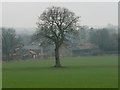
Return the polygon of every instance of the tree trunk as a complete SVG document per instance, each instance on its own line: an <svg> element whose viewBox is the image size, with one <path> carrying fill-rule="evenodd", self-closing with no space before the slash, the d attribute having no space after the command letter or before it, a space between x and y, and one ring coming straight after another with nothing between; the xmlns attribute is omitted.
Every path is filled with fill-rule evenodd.
<svg viewBox="0 0 120 90"><path fill-rule="evenodd" d="M55 50L55 67L61 67L59 56L59 47L56 47Z"/></svg>

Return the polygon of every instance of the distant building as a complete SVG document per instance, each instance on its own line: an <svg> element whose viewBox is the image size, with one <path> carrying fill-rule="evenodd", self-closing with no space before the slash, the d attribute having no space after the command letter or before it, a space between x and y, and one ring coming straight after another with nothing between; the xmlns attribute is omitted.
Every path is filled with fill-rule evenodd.
<svg viewBox="0 0 120 90"><path fill-rule="evenodd" d="M72 50L74 56L75 55L88 55L99 52L99 49L98 51L99 47L93 44L89 43L82 43L84 44L79 44L78 48L79 46L79 48Z"/></svg>

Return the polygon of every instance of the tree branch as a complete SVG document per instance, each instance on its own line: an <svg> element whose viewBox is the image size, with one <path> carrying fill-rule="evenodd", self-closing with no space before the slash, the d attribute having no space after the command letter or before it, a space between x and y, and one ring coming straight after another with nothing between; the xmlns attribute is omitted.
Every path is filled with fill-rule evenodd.
<svg viewBox="0 0 120 90"><path fill-rule="evenodd" d="M80 17L77 17L71 21L65 28L62 29L65 30L73 23L73 22L79 18Z"/></svg>

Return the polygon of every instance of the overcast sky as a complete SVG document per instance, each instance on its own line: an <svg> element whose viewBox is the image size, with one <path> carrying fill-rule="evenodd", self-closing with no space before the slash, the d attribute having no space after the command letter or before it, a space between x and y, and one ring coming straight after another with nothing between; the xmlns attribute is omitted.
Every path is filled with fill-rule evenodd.
<svg viewBox="0 0 120 90"><path fill-rule="evenodd" d="M81 21L81 25L96 26L100 27L101 26L105 26L110 23L114 25L117 25L118 23L118 3L116 2L95 2L80 2L74 3L66 2L57 3L59 2L54 3L40 2L6 2L2 3L2 23L3 27L26 27L24 28L31 27L36 27L36 22L38 21L38 17L47 7L56 6L65 7L74 12L77 16L81 16L80 21Z"/></svg>

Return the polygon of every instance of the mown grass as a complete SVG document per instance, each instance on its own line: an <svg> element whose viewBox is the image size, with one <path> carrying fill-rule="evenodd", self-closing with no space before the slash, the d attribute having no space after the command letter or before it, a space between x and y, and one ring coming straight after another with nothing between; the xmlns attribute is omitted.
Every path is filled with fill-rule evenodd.
<svg viewBox="0 0 120 90"><path fill-rule="evenodd" d="M114 88L118 87L118 57L116 56L84 56L80 57L67 57L61 58L61 62L64 67L62 68L55 68L51 67L54 66L54 60L55 59L51 58L44 60L33 60L29 61L13 62L8 62L3 64L3 88L106 88L111 87L109 88Z"/></svg>
<svg viewBox="0 0 120 90"><path fill-rule="evenodd" d="M2 63L0 59L0 89L2 89Z"/></svg>

